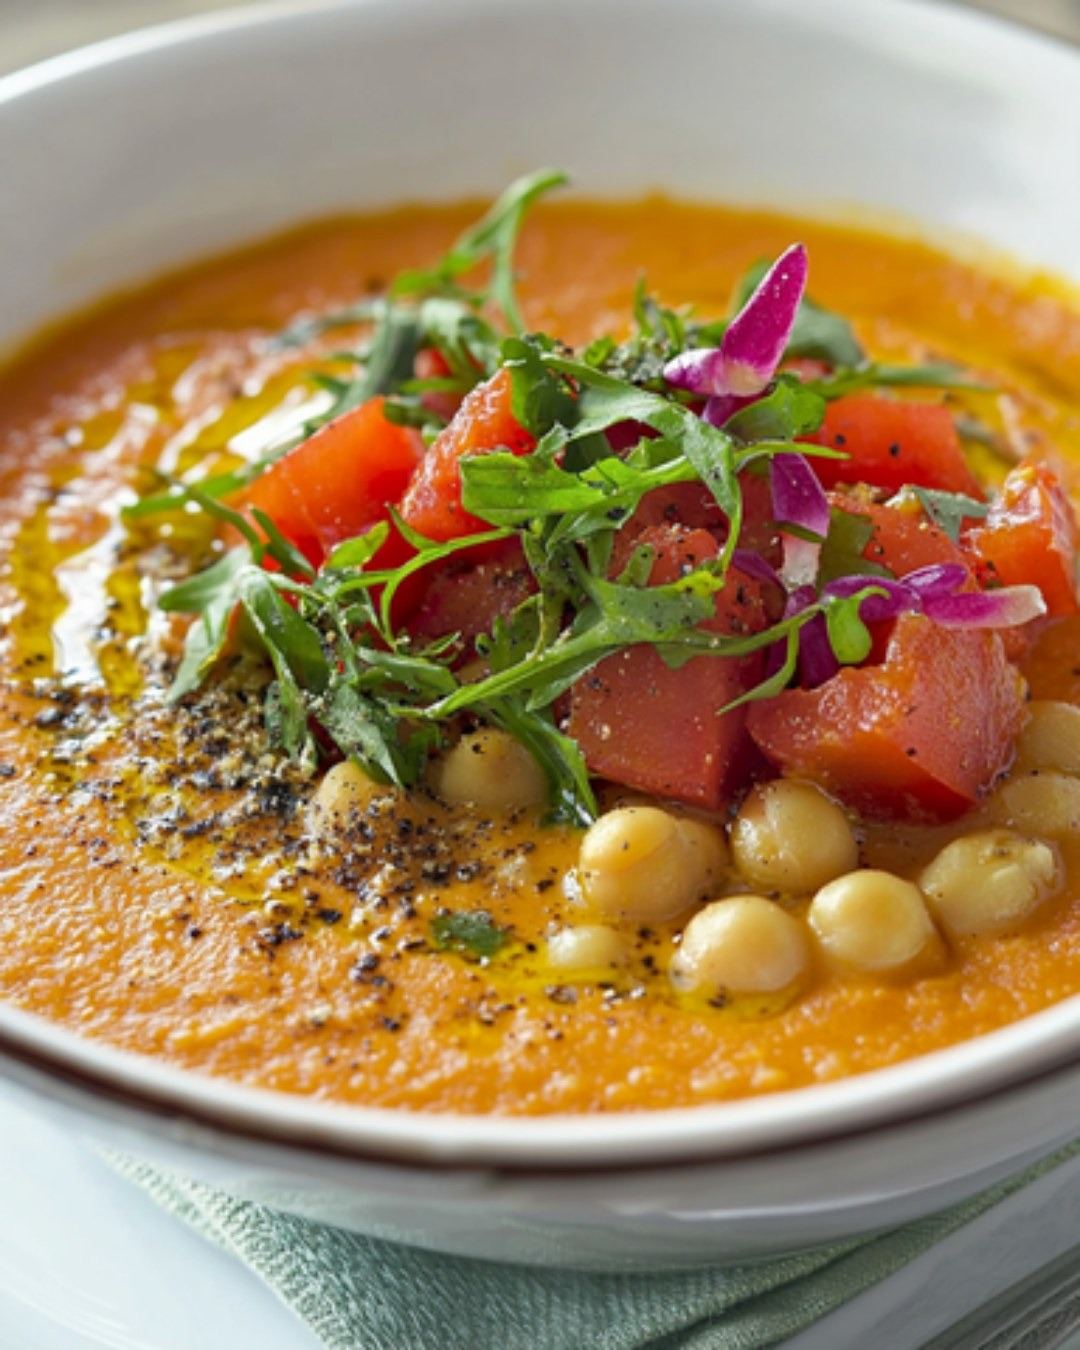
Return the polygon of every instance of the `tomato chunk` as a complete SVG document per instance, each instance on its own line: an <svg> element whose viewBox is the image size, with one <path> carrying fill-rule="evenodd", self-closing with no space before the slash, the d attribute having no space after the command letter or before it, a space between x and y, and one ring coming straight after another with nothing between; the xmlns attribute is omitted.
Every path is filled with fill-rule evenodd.
<svg viewBox="0 0 1080 1350"><path fill-rule="evenodd" d="M814 690L787 690L771 700L750 707L749 732L766 757L785 774L810 778L865 815L914 819L949 819L969 808L1009 764L1016 735L1024 719L1024 684L993 631L939 628L921 615L904 614L895 622L882 665L846 668Z"/></svg>
<svg viewBox="0 0 1080 1350"><path fill-rule="evenodd" d="M1035 584L1041 589L1050 617L1063 617L1080 612L1080 588L1077 571L1078 524L1070 500L1055 474L1044 465L1025 462L1007 476L999 496L993 500L984 525L968 532L967 542L979 560L982 584Z"/></svg>
<svg viewBox="0 0 1080 1350"><path fill-rule="evenodd" d="M408 487L401 503L401 514L406 523L428 538L442 542L487 529L487 525L462 507L460 462L463 457L504 450L517 455L529 454L535 447L535 438L521 427L512 414L510 371L503 369L467 394L457 414L438 436L426 453Z"/></svg>
<svg viewBox="0 0 1080 1350"><path fill-rule="evenodd" d="M622 785L711 810L719 810L748 775L756 757L746 729L747 715L744 707L719 715L720 710L763 678L764 657L760 652L744 658L698 656L677 670L670 670L652 647L635 646L605 659L578 681L572 690L569 732L581 746L591 772ZM718 552L716 540L707 531L671 525L650 527L637 540L656 549L651 581L664 585ZM712 631L735 634L761 631L771 621L760 584L732 569L727 586L717 597L717 616L703 625Z"/></svg>
<svg viewBox="0 0 1080 1350"><path fill-rule="evenodd" d="M451 368L447 360L437 348L425 347L418 351L414 360L414 374L417 380L429 380L444 379L452 374ZM429 390L421 394L420 401L423 406L448 422L457 412L461 405L462 399L458 394L447 391Z"/></svg>
<svg viewBox="0 0 1080 1350"><path fill-rule="evenodd" d="M457 632L469 647L476 636L491 632L497 617L507 618L536 588L533 576L526 562L520 542L515 538L494 546L490 555L481 561L451 561L433 576L407 626L415 638L429 640Z"/></svg>
<svg viewBox="0 0 1080 1350"><path fill-rule="evenodd" d="M389 422L383 414L384 398L375 398L333 420L270 467L241 494L236 505L246 509L258 508L272 519L280 531L316 565L342 540L358 535L389 516L388 506L398 503L424 451L417 433Z"/></svg>
<svg viewBox="0 0 1080 1350"><path fill-rule="evenodd" d="M860 394L841 397L828 405L822 428L806 440L848 453L847 460L810 459L821 482L828 488L841 483L863 482L896 491L906 484L982 497L981 487L966 463L951 413L944 405Z"/></svg>
<svg viewBox="0 0 1080 1350"><path fill-rule="evenodd" d="M674 524L709 530L721 542L727 538L729 525L711 490L700 482L674 484L654 489L643 495L634 511L616 537L616 554L631 552L638 533L652 526ZM767 477L744 471L738 479L743 506L743 515L739 541L740 548L756 552L778 565L780 561L778 529L773 519L771 491Z"/></svg>
<svg viewBox="0 0 1080 1350"><path fill-rule="evenodd" d="M885 567L897 577L902 577L915 570L933 565L954 564L970 567L970 559L945 531L931 521L916 500L894 504L881 503L857 493L834 492L829 494L830 504L852 515L865 518L873 532L862 554L868 561Z"/></svg>

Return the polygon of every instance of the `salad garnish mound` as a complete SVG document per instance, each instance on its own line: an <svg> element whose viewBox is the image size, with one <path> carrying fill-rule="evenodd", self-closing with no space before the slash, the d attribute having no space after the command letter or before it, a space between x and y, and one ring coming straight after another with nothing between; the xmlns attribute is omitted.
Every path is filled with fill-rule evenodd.
<svg viewBox="0 0 1080 1350"><path fill-rule="evenodd" d="M639 284L627 336L601 335L579 351L527 327L515 293L514 246L530 205L566 178L546 170L516 182L432 268L403 273L385 291L342 311L303 318L272 341L278 346L321 344L321 407L295 438L225 475L170 480L129 510L133 517L188 506L221 522L221 547L211 566L164 591L160 607L193 616L171 695L181 700L208 679L239 643L263 651L273 674L264 684L265 717L274 741L308 768L346 756L377 781L411 789L425 781L439 752L475 728L498 727L524 744L543 772L551 818L582 825L596 819L598 780L718 813L740 799L756 778L778 772L812 780L856 811L889 818L944 819L967 810L1008 766L1023 717L1024 686L1016 664L1042 623L1077 612L1076 520L1063 488L1046 465L1021 461L990 484L972 471L951 402L979 382L954 364L894 365L869 358L850 323L807 296L810 261L800 243L744 276L725 319L666 307Z"/></svg>

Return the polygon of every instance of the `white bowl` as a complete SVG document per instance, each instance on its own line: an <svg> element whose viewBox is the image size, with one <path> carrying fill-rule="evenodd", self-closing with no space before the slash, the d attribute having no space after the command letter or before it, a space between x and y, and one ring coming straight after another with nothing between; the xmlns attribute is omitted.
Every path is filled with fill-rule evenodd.
<svg viewBox="0 0 1080 1350"><path fill-rule="evenodd" d="M543 6L499 0L329 0L324 5L278 5L175 26L104 44L1 80L0 346L94 297L179 262L333 210L494 191L516 172L548 162L566 166L590 196L651 189L828 214L859 208L961 242L971 238L1080 282L1080 53L997 22L914 0L756 0L546 0ZM599 1267L674 1265L760 1255L893 1225L962 1198L1075 1135L1080 1117L1080 1000L1073 1000L1007 1029L937 1054L841 1083L722 1106L611 1117L516 1119L399 1115L244 1089L119 1053L0 1005L0 1059L10 1080L91 1135L226 1187L235 1194L381 1235L472 1255Z"/></svg>

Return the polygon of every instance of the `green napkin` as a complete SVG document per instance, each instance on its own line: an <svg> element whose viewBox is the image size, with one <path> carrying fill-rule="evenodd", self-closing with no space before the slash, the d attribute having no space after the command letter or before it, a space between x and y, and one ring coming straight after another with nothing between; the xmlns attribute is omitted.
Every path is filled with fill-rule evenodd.
<svg viewBox="0 0 1080 1350"><path fill-rule="evenodd" d="M653 1274L600 1274L496 1264L411 1249L276 1212L123 1156L109 1155L110 1163L167 1209L249 1266L308 1324L329 1350L588 1350L759 1350L788 1338L889 1275L1014 1192L1080 1152L1080 1140L972 1200L884 1235L839 1243L753 1265Z"/></svg>

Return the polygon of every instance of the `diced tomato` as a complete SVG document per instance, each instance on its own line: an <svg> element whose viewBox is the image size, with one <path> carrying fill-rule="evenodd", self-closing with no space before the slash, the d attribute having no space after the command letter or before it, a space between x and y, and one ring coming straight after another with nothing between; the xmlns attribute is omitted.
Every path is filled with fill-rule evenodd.
<svg viewBox="0 0 1080 1350"><path fill-rule="evenodd" d="M510 371L502 369L467 395L458 413L429 448L407 488L401 503L401 514L407 524L431 540L445 541L485 530L486 524L462 507L460 461L464 457L504 450L517 455L529 454L535 447L535 438L521 427L512 414Z"/></svg>
<svg viewBox="0 0 1080 1350"><path fill-rule="evenodd" d="M1041 589L1050 617L1063 617L1080 612L1080 588L1077 571L1078 524L1071 502L1055 474L1046 466L1025 462L1007 476L1000 494L992 503L984 525L970 530L965 540L978 560L982 585L1035 584Z"/></svg>
<svg viewBox="0 0 1080 1350"><path fill-rule="evenodd" d="M642 531L654 526L679 524L693 529L707 529L722 543L728 535L728 523L709 488L700 482L675 484L651 490L641 498L636 509L616 538L616 556L622 551L628 556ZM770 485L766 477L747 472L740 476L739 483L743 504L743 517L739 546L758 553L771 562L779 563L779 535L774 521Z"/></svg>
<svg viewBox="0 0 1080 1350"><path fill-rule="evenodd" d="M806 441L846 452L847 460L829 460L812 456L810 461L821 482L828 488L841 483L864 482L895 491L908 484L982 498L980 485L967 465L951 413L944 405L861 394L841 397L828 405L822 428Z"/></svg>
<svg viewBox="0 0 1080 1350"><path fill-rule="evenodd" d="M375 398L333 420L270 467L237 498L239 508L260 509L273 520L280 531L316 565L342 540L358 535L389 516L388 507L398 503L424 451L417 433L389 422L383 414L384 398Z"/></svg>
<svg viewBox="0 0 1080 1350"><path fill-rule="evenodd" d="M419 380L445 379L452 374L450 365L440 351L433 347L425 347L418 351L414 360L414 375ZM420 400L422 406L449 422L460 408L462 400L460 395L446 391L431 390L421 393Z"/></svg>
<svg viewBox="0 0 1080 1350"><path fill-rule="evenodd" d="M491 632L497 617L507 618L535 589L535 582L518 539L511 539L495 546L491 555L480 562L463 561L446 565L431 578L415 611L407 625L414 638L430 640L452 633L459 633L468 645L476 636Z"/></svg>
<svg viewBox="0 0 1080 1350"><path fill-rule="evenodd" d="M829 496L830 504L850 514L865 518L872 529L872 535L862 554L867 561L883 566L899 578L926 566L956 563L970 568L970 560L959 545L929 519L916 500L893 505L876 502L866 495L857 493L831 492Z"/></svg>
<svg viewBox="0 0 1080 1350"><path fill-rule="evenodd" d="M920 615L906 614L896 620L882 665L846 668L815 690L788 690L768 701L750 706L749 732L766 757L784 773L814 781L865 815L918 820L954 818L970 807L1010 763L1015 737L1025 717L1024 684L1016 668L1007 660L999 636L986 630L941 628Z"/></svg>
<svg viewBox="0 0 1080 1350"><path fill-rule="evenodd" d="M720 809L749 774L756 756L746 730L745 707L718 715L721 709L762 679L764 657L760 652L744 658L699 656L677 670L669 669L651 646L636 646L605 659L578 681L572 689L569 731L581 746L591 772L626 786L714 811ZM637 541L657 550L650 580L664 585L718 552L716 539L705 530L663 524L648 528ZM758 632L771 622L760 583L732 570L726 588L718 594L716 618L702 625L712 631L732 634Z"/></svg>

